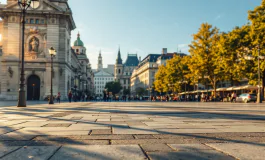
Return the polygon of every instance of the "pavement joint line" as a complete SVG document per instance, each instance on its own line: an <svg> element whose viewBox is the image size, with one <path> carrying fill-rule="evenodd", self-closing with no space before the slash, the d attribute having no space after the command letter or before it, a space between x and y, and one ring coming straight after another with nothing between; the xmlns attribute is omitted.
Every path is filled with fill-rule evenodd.
<svg viewBox="0 0 265 160"><path fill-rule="evenodd" d="M48 158L46 159L49 160L62 148L62 145L57 148L59 149L56 149L52 155Z"/></svg>
<svg viewBox="0 0 265 160"><path fill-rule="evenodd" d="M11 154L24 147L25 146L20 146L22 147L19 147L16 149L10 152L9 152L6 154L0 157L0 159L1 159L10 154Z"/></svg>
<svg viewBox="0 0 265 160"><path fill-rule="evenodd" d="M143 148L140 143L139 145L138 143L138 145L142 151L145 156L146 156L148 160L153 160L151 158Z"/></svg>
<svg viewBox="0 0 265 160"><path fill-rule="evenodd" d="M239 158L235 157L232 155L221 150L208 145L205 143L201 143L204 145L213 149L214 150L224 154L233 158L236 160L241 160Z"/></svg>
<svg viewBox="0 0 265 160"><path fill-rule="evenodd" d="M174 151L180 151L174 148L169 144L165 144L172 149Z"/></svg>

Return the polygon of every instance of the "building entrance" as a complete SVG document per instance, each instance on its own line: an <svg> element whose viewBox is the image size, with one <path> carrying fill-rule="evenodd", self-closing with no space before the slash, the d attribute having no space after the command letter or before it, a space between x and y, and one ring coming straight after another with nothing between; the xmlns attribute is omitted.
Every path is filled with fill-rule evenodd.
<svg viewBox="0 0 265 160"><path fill-rule="evenodd" d="M27 100L40 100L40 79L39 77L35 75L32 75L28 78L27 83Z"/></svg>

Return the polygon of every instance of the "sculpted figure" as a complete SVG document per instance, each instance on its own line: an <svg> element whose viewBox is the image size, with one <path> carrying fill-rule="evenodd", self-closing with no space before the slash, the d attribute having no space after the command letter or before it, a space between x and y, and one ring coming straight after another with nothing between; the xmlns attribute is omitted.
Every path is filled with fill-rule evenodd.
<svg viewBox="0 0 265 160"><path fill-rule="evenodd" d="M34 52L38 52L39 44L39 42L37 38L35 37L33 37L30 42L30 51Z"/></svg>

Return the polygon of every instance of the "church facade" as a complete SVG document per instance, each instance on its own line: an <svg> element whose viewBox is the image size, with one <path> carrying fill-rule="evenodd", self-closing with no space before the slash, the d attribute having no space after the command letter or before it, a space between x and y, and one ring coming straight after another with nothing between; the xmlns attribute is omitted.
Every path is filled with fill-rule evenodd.
<svg viewBox="0 0 265 160"><path fill-rule="evenodd" d="M26 15L25 38L25 43L21 45L21 40L22 34L21 30L22 26L21 21L21 11L17 3L17 0L8 0L6 5L0 5L0 16L2 20L0 22L0 33L1 37L0 48L0 100L17 100L19 87L21 66L21 46L25 45L25 82L26 96L27 100L43 100L50 95L51 77L53 78L53 94L56 95L59 91L62 95L62 99L66 99L68 91L77 88L84 89L84 84L91 84L92 78L89 82L89 74L92 74L88 59L85 55L85 48L82 46L75 46L71 47L71 31L76 28L72 13L67 0L53 1L55 0L38 0L28 10ZM48 49L52 47L56 49L57 54L54 60L54 68L51 72L51 58ZM84 50L83 53L76 50L78 47ZM77 36L80 40L80 35Z"/></svg>
<svg viewBox="0 0 265 160"><path fill-rule="evenodd" d="M127 58L124 64L121 57L121 54L120 49L119 49L115 65L114 76L115 80L120 82L120 83L122 87L121 94L123 94L123 91L128 90L130 90L130 80L133 72L136 66L137 67L139 63L139 60L137 54L127 54Z"/></svg>

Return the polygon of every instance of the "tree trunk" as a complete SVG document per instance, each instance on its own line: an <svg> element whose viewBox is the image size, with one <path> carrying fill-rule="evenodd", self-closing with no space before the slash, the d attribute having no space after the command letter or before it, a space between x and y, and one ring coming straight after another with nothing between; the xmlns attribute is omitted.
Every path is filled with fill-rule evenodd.
<svg viewBox="0 0 265 160"><path fill-rule="evenodd" d="M262 73L262 90L261 91L262 99L264 99L264 92L265 78L265 69Z"/></svg>

